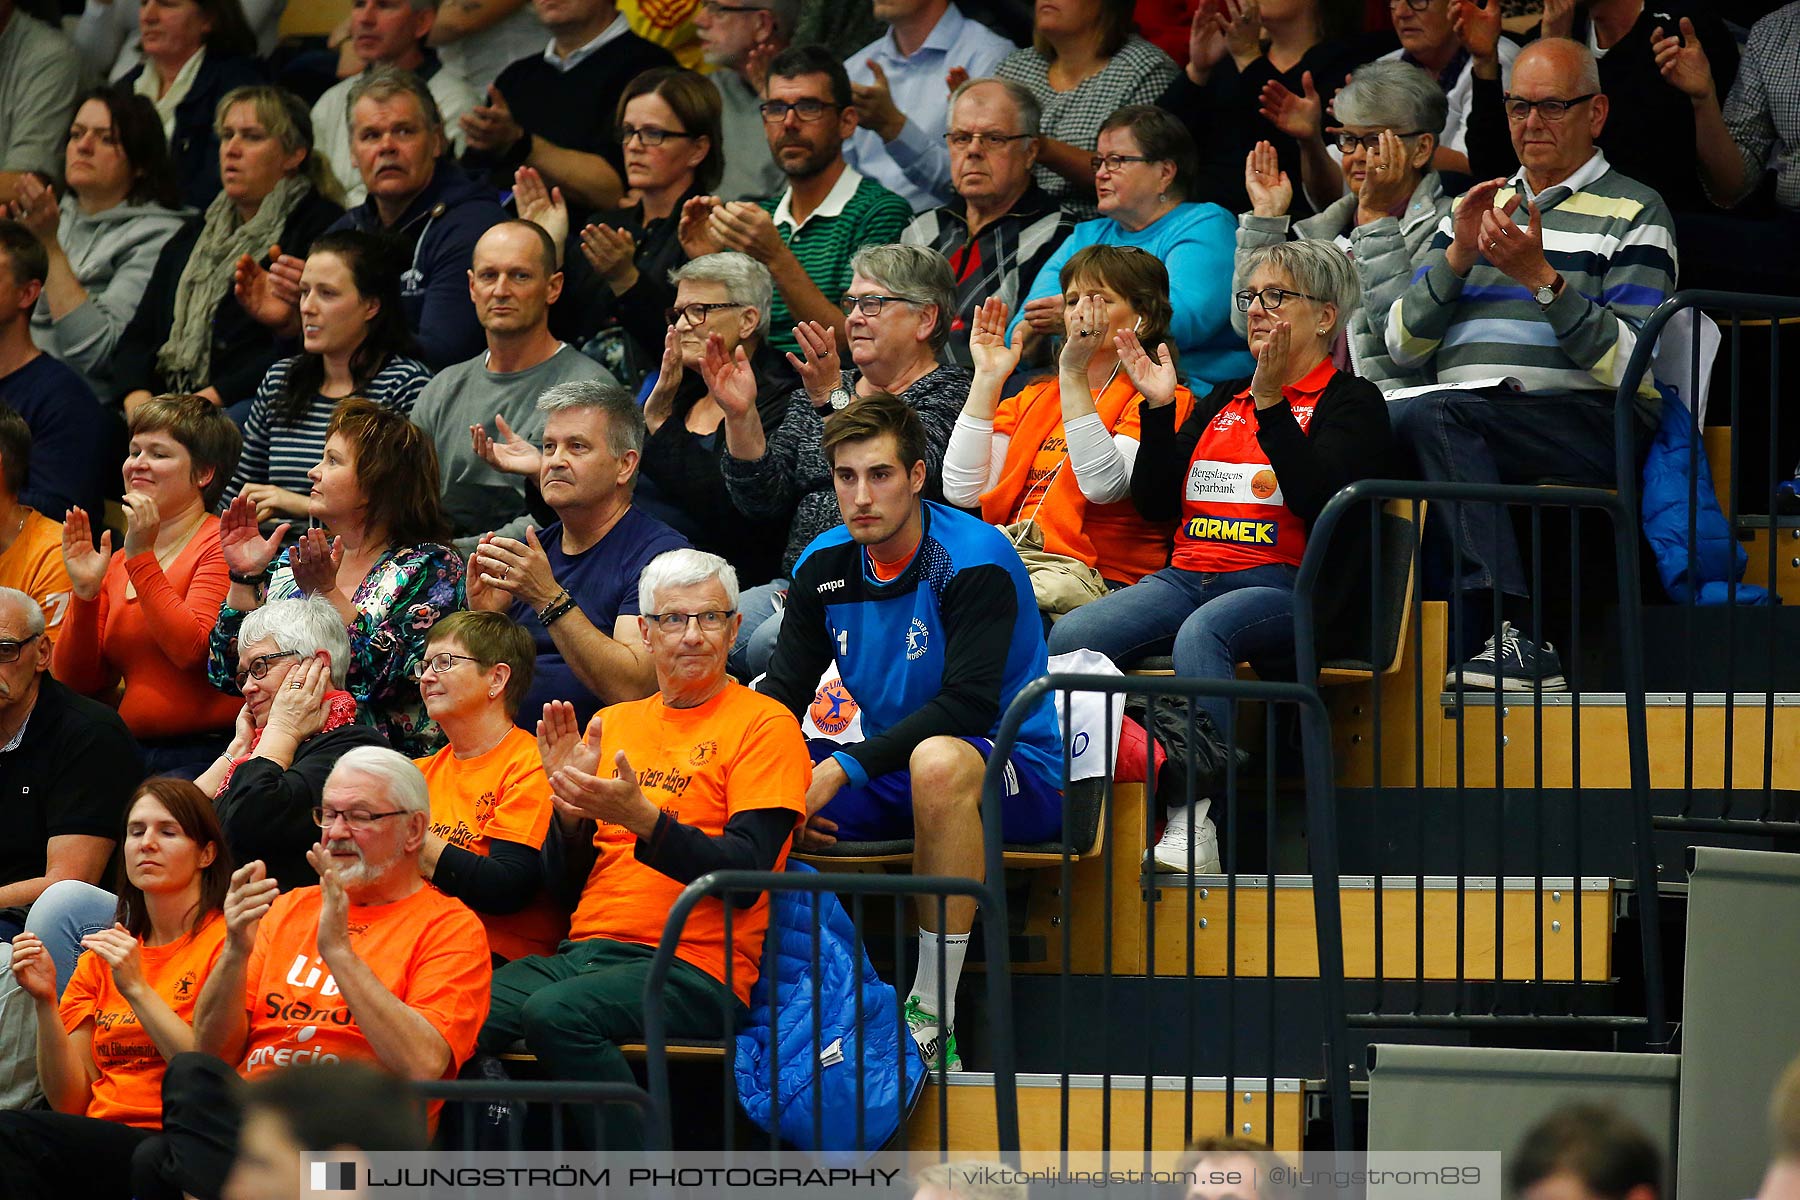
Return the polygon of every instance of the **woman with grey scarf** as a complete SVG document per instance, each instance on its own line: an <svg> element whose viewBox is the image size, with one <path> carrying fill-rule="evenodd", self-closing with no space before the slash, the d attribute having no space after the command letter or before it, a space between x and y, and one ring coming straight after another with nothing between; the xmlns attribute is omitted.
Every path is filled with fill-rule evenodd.
<svg viewBox="0 0 1800 1200"><path fill-rule="evenodd" d="M311 118L303 100L282 89L257 84L227 93L216 111L222 190L208 207L203 222L170 239L159 259L142 305L121 338L112 375L127 416L143 401L164 392L192 392L228 408L247 409L263 376L285 350L271 331L248 317L233 295L234 271L243 257L266 263L274 246L304 249L341 215L337 186L323 159L314 154Z"/></svg>

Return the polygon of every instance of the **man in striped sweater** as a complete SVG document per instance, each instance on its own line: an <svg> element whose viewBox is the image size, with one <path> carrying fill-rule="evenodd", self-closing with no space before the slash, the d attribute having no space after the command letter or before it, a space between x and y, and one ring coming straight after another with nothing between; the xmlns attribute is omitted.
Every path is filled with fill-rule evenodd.
<svg viewBox="0 0 1800 1200"><path fill-rule="evenodd" d="M1615 485L1613 396L1645 319L1674 289L1676 270L1673 219L1655 191L1612 170L1594 144L1609 115L1594 58L1585 46L1566 39L1541 39L1520 54L1505 101L1510 133L1523 168L1511 179L1477 183L1442 222L1430 254L1389 316L1386 344L1397 363L1457 388L1410 398L1390 409L1397 433L1427 479L1514 483L1547 480L1600 487ZM1451 566L1469 597L1498 585L1505 624L1483 650L1451 671L1448 685L1529 691L1567 688L1554 649L1517 633L1529 608L1526 581L1510 523L1491 505L1457 505L1463 561ZM1654 421L1659 399L1646 378L1636 400L1640 421ZM1492 614L1465 627L1491 627Z"/></svg>

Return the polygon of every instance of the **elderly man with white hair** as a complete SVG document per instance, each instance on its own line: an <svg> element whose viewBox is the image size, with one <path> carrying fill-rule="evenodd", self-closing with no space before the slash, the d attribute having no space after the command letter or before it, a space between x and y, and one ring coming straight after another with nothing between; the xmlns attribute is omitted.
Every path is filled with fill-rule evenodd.
<svg viewBox="0 0 1800 1200"><path fill-rule="evenodd" d="M313 817L319 838L305 856L318 884L286 891L260 858L234 871L224 903L225 943L199 995L194 1017L195 1052L171 1059L163 1084L164 1133L140 1146L133 1163L137 1196L161 1196L174 1184L190 1195L218 1196L233 1155L240 1116L231 1093L237 1078L346 1060L366 1060L401 1078L423 1081L452 1078L471 1054L485 1013L492 972L484 927L466 906L426 885L418 861L431 817L426 779L410 759L388 747L368 746L346 752L332 769Z"/></svg>
<svg viewBox="0 0 1800 1200"><path fill-rule="evenodd" d="M798 723L782 705L731 680L725 662L737 625L738 586L733 568L718 556L684 548L658 555L639 576L638 635L656 670L657 692L645 699L612 705L593 719L582 737L571 704L545 704L538 739L556 813L544 845L545 884L574 911L567 939L554 955L517 959L494 976L492 1008L479 1043L496 1054L521 1038L554 1078L630 1083L633 1076L617 1045L642 1036L644 983L671 906L687 884L712 870L780 870L803 807L812 765ZM670 1037L718 1038L725 1004L746 1005L758 973L769 902L760 895L736 897L729 927L722 900L705 899L690 912L663 995ZM610 1105L605 1115L606 1148L630 1147L642 1136L634 1115Z"/></svg>
<svg viewBox="0 0 1800 1200"><path fill-rule="evenodd" d="M1428 74L1401 61L1378 61L1359 68L1333 101L1340 127L1334 133L1349 191L1318 214L1291 224L1287 214L1294 190L1270 143L1260 142L1246 158L1245 183L1253 208L1239 217L1236 262L1240 275L1252 250L1294 238L1334 242L1350 257L1361 285L1362 303L1348 319L1345 344L1356 373L1386 390L1425 382L1423 374L1398 367L1384 343L1387 315L1430 249L1432 236L1451 207L1433 163L1446 127L1447 102L1444 93ZM1234 311L1233 322L1240 334L1247 329L1247 314Z"/></svg>
<svg viewBox="0 0 1800 1200"><path fill-rule="evenodd" d="M329 601L317 596L269 603L245 616L236 644L237 670L234 678L244 699L231 744L195 781L213 800L235 860L265 859L274 876L294 888L307 876L303 859L317 834L312 818L332 769L350 749L387 745L378 728L357 722L357 703L344 686L351 659L345 627Z"/></svg>

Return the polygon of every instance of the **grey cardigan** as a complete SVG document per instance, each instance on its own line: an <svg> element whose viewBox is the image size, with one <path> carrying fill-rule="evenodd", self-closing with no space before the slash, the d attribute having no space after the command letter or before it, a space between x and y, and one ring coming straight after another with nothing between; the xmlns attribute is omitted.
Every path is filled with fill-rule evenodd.
<svg viewBox="0 0 1800 1200"><path fill-rule="evenodd" d="M1236 248L1237 287L1242 285L1244 256L1254 248L1296 238L1332 241L1348 230L1353 261L1363 292L1363 303L1349 318L1347 331L1354 372L1385 391L1430 382L1422 372L1399 367L1386 349L1385 332L1389 314L1429 251L1432 235L1452 206L1435 171L1428 171L1416 187L1402 218L1384 217L1365 225L1352 227L1356 213L1357 197L1348 193L1319 213L1290 226L1290 217L1259 217L1249 213L1240 214ZM1246 331L1246 317L1233 307L1232 321L1239 334Z"/></svg>

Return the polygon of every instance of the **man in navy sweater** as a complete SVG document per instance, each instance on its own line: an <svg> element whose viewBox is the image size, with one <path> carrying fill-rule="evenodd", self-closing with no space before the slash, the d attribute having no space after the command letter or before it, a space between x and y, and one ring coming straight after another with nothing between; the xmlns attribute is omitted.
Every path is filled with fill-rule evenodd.
<svg viewBox="0 0 1800 1200"><path fill-rule="evenodd" d="M846 841L915 838L914 868L921 874L983 878L982 784L1001 717L1023 687L1047 672L1047 652L1027 572L1008 539L991 525L920 497L926 478L924 426L911 406L879 393L855 401L826 421L822 442L845 524L815 538L796 564L782 631L761 689L800 715L813 703L823 669L833 663L861 711L865 741L849 745L817 740L801 850ZM974 900L957 896L940 903L933 897L920 899L920 962L905 1013L929 1067L961 1070L953 1030L955 990L974 917ZM1001 800L1006 840L1036 842L1059 839L1063 746L1053 707L1047 695L1031 708L1007 763Z"/></svg>

